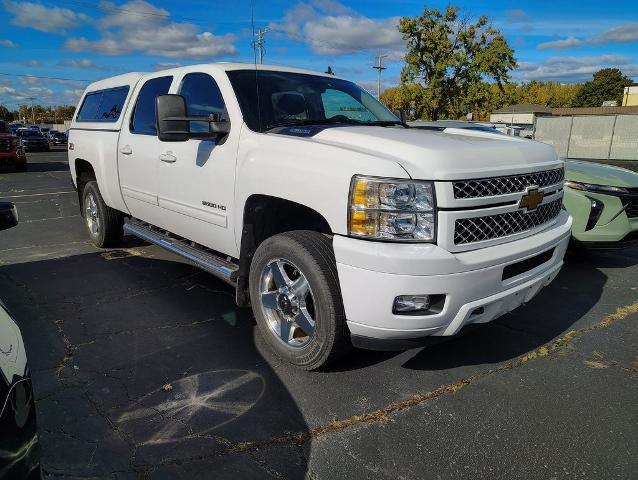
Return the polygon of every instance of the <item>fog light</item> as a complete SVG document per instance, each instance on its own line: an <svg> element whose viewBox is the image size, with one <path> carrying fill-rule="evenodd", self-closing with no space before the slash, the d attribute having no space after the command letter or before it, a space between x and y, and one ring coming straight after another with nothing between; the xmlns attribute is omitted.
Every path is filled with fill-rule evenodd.
<svg viewBox="0 0 638 480"><path fill-rule="evenodd" d="M423 312L428 310L430 306L430 295L402 295L395 298L393 306L393 313L408 313L424 311Z"/></svg>

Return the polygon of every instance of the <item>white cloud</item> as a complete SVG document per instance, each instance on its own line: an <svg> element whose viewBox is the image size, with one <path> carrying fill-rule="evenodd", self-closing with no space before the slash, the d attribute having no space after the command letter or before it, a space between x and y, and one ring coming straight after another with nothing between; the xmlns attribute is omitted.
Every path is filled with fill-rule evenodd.
<svg viewBox="0 0 638 480"><path fill-rule="evenodd" d="M511 23L517 23L526 22L530 20L529 15L524 10L520 9L511 9L506 11L506 22Z"/></svg>
<svg viewBox="0 0 638 480"><path fill-rule="evenodd" d="M629 23L624 25L612 28L594 36L590 39L590 43L596 44L607 43L619 43L638 42L638 23Z"/></svg>
<svg viewBox="0 0 638 480"><path fill-rule="evenodd" d="M563 57L553 57L541 62L520 62L518 67L512 74L513 79L517 81L546 80L565 82L579 82L591 80L593 73L603 68L610 67L617 67L626 75L631 77L638 75L638 64L632 63L630 58L620 55L599 55L582 57L567 56Z"/></svg>
<svg viewBox="0 0 638 480"><path fill-rule="evenodd" d="M154 64L153 65L154 70L162 70L180 67L182 64L178 62L158 62Z"/></svg>
<svg viewBox="0 0 638 480"><path fill-rule="evenodd" d="M63 95L64 103L77 104L79 101L84 91L84 89L68 89L70 90L65 90L63 91Z"/></svg>
<svg viewBox="0 0 638 480"><path fill-rule="evenodd" d="M59 66L71 68L82 69L92 69L103 70L108 68L99 66L92 60L84 58L86 59L70 59L58 61L57 64Z"/></svg>
<svg viewBox="0 0 638 480"><path fill-rule="evenodd" d="M0 40L0 46L8 48L16 48L17 46L14 42L8 39L4 39Z"/></svg>
<svg viewBox="0 0 638 480"><path fill-rule="evenodd" d="M537 48L542 50L545 49L565 49L574 48L582 45L582 41L572 36L568 37L569 38L553 41L545 42L538 45Z"/></svg>
<svg viewBox="0 0 638 480"><path fill-rule="evenodd" d="M103 37L93 41L84 37L68 39L64 48L73 51L91 51L106 55L120 55L136 51L151 55L176 58L211 58L235 55L237 51L235 46L236 36L232 34L216 35L210 32L200 32L197 26L190 23L169 21L168 12L142 0L132 0L122 5L118 5L119 10L102 18L99 23ZM120 10L138 11L138 15L128 14ZM108 2L106 6L113 6Z"/></svg>
<svg viewBox="0 0 638 480"><path fill-rule="evenodd" d="M11 95L15 94L16 90L14 88L6 86L0 86L0 95L4 95L8 94Z"/></svg>
<svg viewBox="0 0 638 480"><path fill-rule="evenodd" d="M287 12L282 22L270 24L270 28L285 35L291 39L307 43L314 52L320 55L341 55L360 51L383 50L402 50L405 44L398 29L399 17L395 17L380 19L372 19L361 15L344 5L333 0L313 0L298 3Z"/></svg>
<svg viewBox="0 0 638 480"><path fill-rule="evenodd" d="M27 76L23 76L19 77L21 82L24 84L31 85L40 85L44 83L49 81L49 80L29 75L25 75Z"/></svg>
<svg viewBox="0 0 638 480"><path fill-rule="evenodd" d="M88 16L84 14L75 12L69 9L56 7L49 8L39 3L31 2L19 2L8 0L4 0L3 4L6 10L13 15L11 23L19 26L32 28L40 31L61 34L66 34L66 30L76 28L89 20Z"/></svg>
<svg viewBox="0 0 638 480"><path fill-rule="evenodd" d="M330 16L306 23L304 30L308 44L316 53L323 55L338 55L373 49L393 49L400 48L403 43L401 36L397 29L398 17L382 20L374 20L364 17L356 17L346 16L336 17Z"/></svg>
<svg viewBox="0 0 638 480"><path fill-rule="evenodd" d="M25 66L30 67L40 67L43 65L41 61L33 59L31 60L27 60L19 61L18 63Z"/></svg>

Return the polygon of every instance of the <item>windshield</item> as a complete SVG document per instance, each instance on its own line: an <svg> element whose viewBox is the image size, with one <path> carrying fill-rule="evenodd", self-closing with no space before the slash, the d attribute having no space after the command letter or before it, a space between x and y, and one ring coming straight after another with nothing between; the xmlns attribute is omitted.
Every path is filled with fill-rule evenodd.
<svg viewBox="0 0 638 480"><path fill-rule="evenodd" d="M0 121L0 133L10 133L6 123L4 121Z"/></svg>
<svg viewBox="0 0 638 480"><path fill-rule="evenodd" d="M239 102L245 122L251 130L262 132L274 127L299 123L325 123L329 121L360 124L368 124L376 122L399 122L398 118L372 96L352 82L334 78L315 75L287 72L256 70L237 70L227 72Z"/></svg>
<svg viewBox="0 0 638 480"><path fill-rule="evenodd" d="M17 132L17 136L22 137L40 137L42 136L39 131L31 130L18 130Z"/></svg>

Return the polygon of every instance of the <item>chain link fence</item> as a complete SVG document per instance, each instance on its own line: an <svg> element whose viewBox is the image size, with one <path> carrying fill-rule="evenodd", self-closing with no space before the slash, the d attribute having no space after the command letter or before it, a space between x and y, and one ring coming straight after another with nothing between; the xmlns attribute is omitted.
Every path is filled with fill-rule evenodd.
<svg viewBox="0 0 638 480"><path fill-rule="evenodd" d="M534 132L534 139L553 145L561 158L575 158L593 160L614 160L627 161L638 160L638 115L601 115L594 116L537 117Z"/></svg>

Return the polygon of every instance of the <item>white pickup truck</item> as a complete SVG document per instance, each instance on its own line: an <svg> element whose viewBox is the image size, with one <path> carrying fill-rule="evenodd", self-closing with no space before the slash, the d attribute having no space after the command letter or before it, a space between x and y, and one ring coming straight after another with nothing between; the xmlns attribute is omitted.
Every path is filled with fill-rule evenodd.
<svg viewBox="0 0 638 480"><path fill-rule="evenodd" d="M115 247L127 231L184 257L235 287L239 306L251 305L261 333L278 356L303 369L316 369L341 356L351 345L379 349L400 349L421 345L429 336L453 336L467 324L488 322L530 300L559 273L570 234L571 218L562 207L564 169L550 145L478 131L447 128L428 130L410 128L356 84L334 76L289 68L235 64L206 64L150 73L131 73L95 82L85 90L69 132L69 167L91 239L99 247Z"/></svg>

